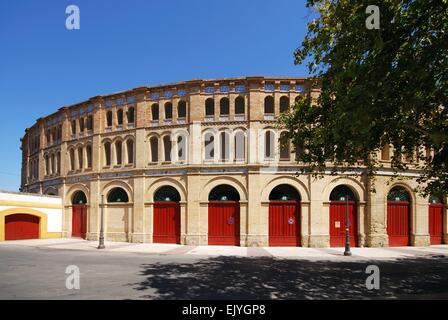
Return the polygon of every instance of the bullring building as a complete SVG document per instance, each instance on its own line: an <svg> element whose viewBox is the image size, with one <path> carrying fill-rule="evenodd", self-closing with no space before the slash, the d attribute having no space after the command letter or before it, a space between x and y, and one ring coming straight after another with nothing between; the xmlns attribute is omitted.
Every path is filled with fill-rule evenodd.
<svg viewBox="0 0 448 320"><path fill-rule="evenodd" d="M122 92L93 97L80 103L64 107L45 117L39 119L26 132L22 140L22 192L62 196L62 236L98 240L101 216L103 212L106 240L146 243L176 243L193 245L294 246L316 247L343 246L347 209L350 228L351 246L400 246L448 243L446 198L435 194L425 198L413 191L419 172L411 169L400 179L395 179L389 163L394 147L387 146L377 155L383 165L372 178L353 169L337 176L326 172L319 180L308 174L297 174L302 164L295 162L294 146L280 146L279 141L283 130L276 125L276 117L287 111L297 98L308 95L315 98L319 93L306 78L276 77L243 77L186 81L164 85L141 87ZM376 192L371 191L373 182Z"/></svg>

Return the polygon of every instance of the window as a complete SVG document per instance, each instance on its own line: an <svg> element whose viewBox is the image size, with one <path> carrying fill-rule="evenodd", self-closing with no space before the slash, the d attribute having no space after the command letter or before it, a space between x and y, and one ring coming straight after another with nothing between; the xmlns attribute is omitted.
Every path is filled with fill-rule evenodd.
<svg viewBox="0 0 448 320"><path fill-rule="evenodd" d="M84 118L80 118L79 120L79 124L80 132L83 132L85 127Z"/></svg>
<svg viewBox="0 0 448 320"><path fill-rule="evenodd" d="M75 170L75 153L74 149L70 149L70 170Z"/></svg>
<svg viewBox="0 0 448 320"><path fill-rule="evenodd" d="M172 119L172 103L168 102L166 103L165 104L165 119L170 120L168 119Z"/></svg>
<svg viewBox="0 0 448 320"><path fill-rule="evenodd" d="M111 127L112 125L112 119L113 115L112 111L108 111L106 115L106 119L107 121L106 125L107 127Z"/></svg>
<svg viewBox="0 0 448 320"><path fill-rule="evenodd" d="M210 98L208 98L205 103L205 112L206 116L213 116L214 114L214 99Z"/></svg>
<svg viewBox="0 0 448 320"><path fill-rule="evenodd" d="M281 140L280 149L280 160L283 161L289 161L290 159L290 146L289 141L285 141L285 143L283 140L286 134L286 132L283 132L281 135L280 142Z"/></svg>
<svg viewBox="0 0 448 320"><path fill-rule="evenodd" d="M239 115L244 114L245 114L245 101L243 97L240 96L235 99L235 114Z"/></svg>
<svg viewBox="0 0 448 320"><path fill-rule="evenodd" d="M122 163L122 142L120 141L116 141L115 143L116 159L116 163L117 165L121 165Z"/></svg>
<svg viewBox="0 0 448 320"><path fill-rule="evenodd" d="M127 163L130 164L134 163L134 141L130 139L126 141L127 153Z"/></svg>
<svg viewBox="0 0 448 320"><path fill-rule="evenodd" d="M93 116L91 115L90 114L87 118L86 127L88 131L92 130L93 128Z"/></svg>
<svg viewBox="0 0 448 320"><path fill-rule="evenodd" d="M204 147L205 159L208 160L213 160L214 158L214 135L210 132L209 132L205 134L204 139Z"/></svg>
<svg viewBox="0 0 448 320"><path fill-rule="evenodd" d="M164 151L164 161L169 162L171 161L171 144L170 135L169 137L168 135L163 137Z"/></svg>
<svg viewBox="0 0 448 320"><path fill-rule="evenodd" d="M158 104L154 104L151 106L152 120L159 120L159 106Z"/></svg>
<svg viewBox="0 0 448 320"><path fill-rule="evenodd" d="M220 115L225 115L223 116L229 115L229 99L227 98L222 98L220 101Z"/></svg>
<svg viewBox="0 0 448 320"><path fill-rule="evenodd" d="M177 152L178 160L182 161L186 160L186 137L182 135L179 135L177 138Z"/></svg>
<svg viewBox="0 0 448 320"><path fill-rule="evenodd" d="M57 171L60 175L61 169L61 154L59 151L57 154Z"/></svg>
<svg viewBox="0 0 448 320"><path fill-rule="evenodd" d="M274 98L272 96L268 96L265 98L264 105L264 113L267 114L274 114Z"/></svg>
<svg viewBox="0 0 448 320"><path fill-rule="evenodd" d="M287 112L289 108L289 98L286 96L282 96L280 99L280 113Z"/></svg>
<svg viewBox="0 0 448 320"><path fill-rule="evenodd" d="M220 135L220 159L223 161L228 160L230 157L229 152L230 154L229 141L229 134L225 132L221 132Z"/></svg>
<svg viewBox="0 0 448 320"><path fill-rule="evenodd" d="M186 102L182 100L180 102L179 100L178 107L178 118L186 118Z"/></svg>
<svg viewBox="0 0 448 320"><path fill-rule="evenodd" d="M274 133L271 131L266 131L265 136L265 158L268 159L272 159L274 156Z"/></svg>
<svg viewBox="0 0 448 320"><path fill-rule="evenodd" d="M71 123L71 131L73 135L76 134L76 120L72 120Z"/></svg>
<svg viewBox="0 0 448 320"><path fill-rule="evenodd" d="M386 161L390 160L390 147L387 143L386 145L384 145L381 151L381 160Z"/></svg>
<svg viewBox="0 0 448 320"><path fill-rule="evenodd" d="M133 107L130 107L127 112L127 122L130 123L134 123L135 119L135 111Z"/></svg>
<svg viewBox="0 0 448 320"><path fill-rule="evenodd" d="M46 175L49 175L50 173L50 164L49 162L50 160L48 155L46 155L45 158L45 165Z"/></svg>
<svg viewBox="0 0 448 320"><path fill-rule="evenodd" d="M240 160L238 161L245 160L245 136L244 132L240 131L237 131L235 135L235 160Z"/></svg>
<svg viewBox="0 0 448 320"><path fill-rule="evenodd" d="M156 137L151 137L150 140L151 158L151 162L158 162L158 138Z"/></svg>
<svg viewBox="0 0 448 320"><path fill-rule="evenodd" d="M92 149L91 145L87 145L86 148L87 167L88 168L92 168Z"/></svg>
<svg viewBox="0 0 448 320"><path fill-rule="evenodd" d="M108 195L107 198L108 203L125 203L129 202L129 199L127 194L125 190L121 188L118 187L111 190Z"/></svg>
<svg viewBox="0 0 448 320"><path fill-rule="evenodd" d="M56 161L55 154L52 154L51 157L51 174L55 174L56 172Z"/></svg>
<svg viewBox="0 0 448 320"><path fill-rule="evenodd" d="M123 110L121 109L120 108L117 112L117 121L118 125L123 125Z"/></svg>
<svg viewBox="0 0 448 320"><path fill-rule="evenodd" d="M83 167L83 148L81 147L79 148L78 149L78 169L82 169Z"/></svg>
<svg viewBox="0 0 448 320"><path fill-rule="evenodd" d="M105 142L104 145L104 152L105 162L106 166L110 166L111 164L111 143L109 142Z"/></svg>

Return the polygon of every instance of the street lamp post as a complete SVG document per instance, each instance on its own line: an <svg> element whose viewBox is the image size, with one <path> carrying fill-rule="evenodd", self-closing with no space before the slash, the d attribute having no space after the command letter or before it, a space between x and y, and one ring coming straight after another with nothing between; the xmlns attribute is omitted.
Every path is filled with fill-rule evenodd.
<svg viewBox="0 0 448 320"><path fill-rule="evenodd" d="M100 229L99 242L98 249L105 249L104 238L104 195L101 195L101 214Z"/></svg>
<svg viewBox="0 0 448 320"><path fill-rule="evenodd" d="M351 256L352 254L350 250L350 246L349 227L349 221L348 202L348 194L346 197L346 214L345 233L345 247L344 256Z"/></svg>

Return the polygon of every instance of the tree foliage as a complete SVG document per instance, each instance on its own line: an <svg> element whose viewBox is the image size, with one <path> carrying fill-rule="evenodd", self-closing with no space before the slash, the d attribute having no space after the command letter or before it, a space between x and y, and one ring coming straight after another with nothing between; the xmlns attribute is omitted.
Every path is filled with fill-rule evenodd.
<svg viewBox="0 0 448 320"><path fill-rule="evenodd" d="M386 145L393 146L392 166L397 173L414 167L421 171L422 192L426 194L432 192L448 194L448 112L447 108L448 82L448 0L390 0L372 1L350 0L308 0L307 6L316 18L308 23L308 31L300 46L294 53L296 64L307 63L315 87L321 90L317 99L305 98L297 102L289 113L283 114L279 120L280 125L287 128L289 133L283 138L291 140L301 151L298 160L307 164L307 169L313 172L320 172L329 167L336 171L347 166L362 166L372 175L381 165L376 153ZM370 15L365 11L368 5L378 5L380 14L380 28L371 30L366 27L366 20ZM432 156L426 152L426 148L433 150Z"/></svg>

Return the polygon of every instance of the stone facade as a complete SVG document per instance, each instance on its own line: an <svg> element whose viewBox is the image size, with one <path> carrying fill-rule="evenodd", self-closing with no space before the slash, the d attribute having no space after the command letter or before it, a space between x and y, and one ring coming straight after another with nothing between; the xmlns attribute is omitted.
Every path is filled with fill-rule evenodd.
<svg viewBox="0 0 448 320"><path fill-rule="evenodd" d="M269 236L269 194L278 185L290 185L300 193L300 229L301 245L309 247L326 247L330 245L330 193L339 185L347 185L356 197L358 246L388 246L387 219L387 196L392 187L399 185L410 193L410 245L429 245L428 216L428 201L412 191L417 173L409 171L401 180L392 179L392 172L385 161L385 166L373 179L355 171L338 175L326 173L318 179L306 174L297 174L300 165L295 162L294 147L280 148L277 140L281 132L275 125L277 116L299 97L309 95L316 97L318 93L305 78L246 77L242 78L197 80L158 86L137 88L125 92L95 97L76 105L61 108L53 114L37 120L36 124L27 130L22 140L23 161L22 168L22 191L46 194L61 195L64 205L62 236L71 237L73 197L81 190L87 198L87 239L98 240L101 214L103 209L106 239L110 240L148 243L153 241L153 214L155 193L163 186L175 187L180 197L181 224L181 244L204 245L208 243L208 205L210 190L221 185L229 185L238 192L240 200L240 246L267 246ZM107 199L112 190L121 187L129 197L129 202L109 203ZM444 215L443 238L447 241L446 205ZM213 146L213 153L208 152L206 145ZM370 192L373 182L377 192Z"/></svg>

